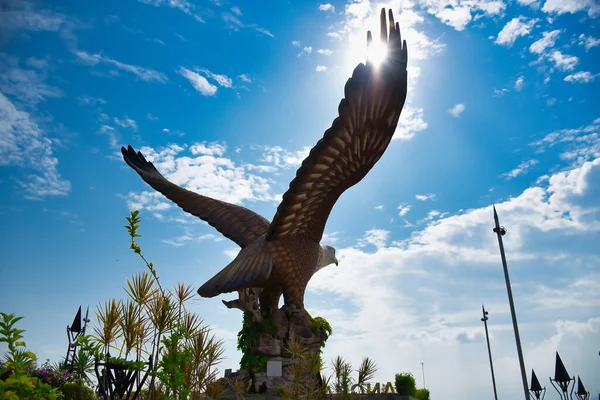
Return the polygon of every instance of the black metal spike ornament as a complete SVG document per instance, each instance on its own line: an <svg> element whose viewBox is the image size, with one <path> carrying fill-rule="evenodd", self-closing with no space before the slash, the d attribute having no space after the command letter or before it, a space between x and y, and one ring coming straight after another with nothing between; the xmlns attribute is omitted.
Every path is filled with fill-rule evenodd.
<svg viewBox="0 0 600 400"><path fill-rule="evenodd" d="M550 378L550 382L559 394L561 399L568 400L572 399L572 396L575 385L575 377L571 378L568 373L557 351L556 353L555 372L554 379ZM573 382L573 385L570 383Z"/></svg>
<svg viewBox="0 0 600 400"><path fill-rule="evenodd" d="M538 379L533 369L532 370L532 375L531 380L530 391L533 396L536 400L540 400L544 399L546 390L546 387L542 388Z"/></svg>
<svg viewBox="0 0 600 400"><path fill-rule="evenodd" d="M87 325L90 320L88 319L89 313L89 306L87 309L85 317L83 320L83 324L82 326L81 309L80 305L72 324L66 328L69 344L66 355L65 360L65 366L68 371L72 372L74 368L74 364L76 353L78 338L85 336Z"/></svg>
<svg viewBox="0 0 600 400"><path fill-rule="evenodd" d="M589 400L591 395L585 388L582 381L580 377L578 375L577 389L576 396L578 400Z"/></svg>

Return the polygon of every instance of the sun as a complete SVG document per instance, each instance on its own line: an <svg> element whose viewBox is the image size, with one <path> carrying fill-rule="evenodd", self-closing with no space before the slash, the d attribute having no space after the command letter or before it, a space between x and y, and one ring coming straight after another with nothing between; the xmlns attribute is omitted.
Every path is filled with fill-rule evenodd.
<svg viewBox="0 0 600 400"><path fill-rule="evenodd" d="M387 56L388 50L387 46L378 40L373 40L367 51L367 60L371 62L375 67L379 67L383 62Z"/></svg>

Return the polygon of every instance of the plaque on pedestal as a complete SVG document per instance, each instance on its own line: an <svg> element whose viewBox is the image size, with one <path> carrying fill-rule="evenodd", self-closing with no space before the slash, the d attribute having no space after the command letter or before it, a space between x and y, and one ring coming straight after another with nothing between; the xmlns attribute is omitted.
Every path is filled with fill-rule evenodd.
<svg viewBox="0 0 600 400"><path fill-rule="evenodd" d="M267 376L270 377L281 377L282 375L282 361L278 360L272 360L267 362Z"/></svg>

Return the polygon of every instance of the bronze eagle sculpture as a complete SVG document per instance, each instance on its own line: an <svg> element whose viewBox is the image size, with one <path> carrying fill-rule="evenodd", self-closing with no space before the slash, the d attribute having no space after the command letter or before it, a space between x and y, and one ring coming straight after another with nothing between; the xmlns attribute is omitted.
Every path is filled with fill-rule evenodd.
<svg viewBox="0 0 600 400"><path fill-rule="evenodd" d="M213 297L224 293L261 287L259 298L261 310L276 309L283 293L285 307L303 308L306 285L316 271L337 261L334 247L320 245L325 225L332 208L342 193L362 180L384 153L394 134L407 94L407 48L391 10L388 18L382 8L380 24L380 38L382 45L387 47L387 56L380 66L376 66L367 58L366 64L360 63L354 70L352 76L345 85L345 98L341 100L338 109L339 115L302 163L277 209L275 216L271 222L249 209L194 193L172 183L162 176L154 166L130 146L121 149L124 159L148 184L187 212L202 219L240 246L241 250L232 262L197 290L202 297ZM373 43L370 30L367 34L367 47Z"/></svg>

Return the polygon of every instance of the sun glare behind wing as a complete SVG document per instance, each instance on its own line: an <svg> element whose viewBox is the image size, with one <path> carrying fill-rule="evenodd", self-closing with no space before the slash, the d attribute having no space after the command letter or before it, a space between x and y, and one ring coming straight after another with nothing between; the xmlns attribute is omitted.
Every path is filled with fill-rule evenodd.
<svg viewBox="0 0 600 400"><path fill-rule="evenodd" d="M375 67L379 67L385 59L387 55L388 50L387 46L382 43L378 40L374 40L371 45L367 51L367 60L371 62Z"/></svg>

